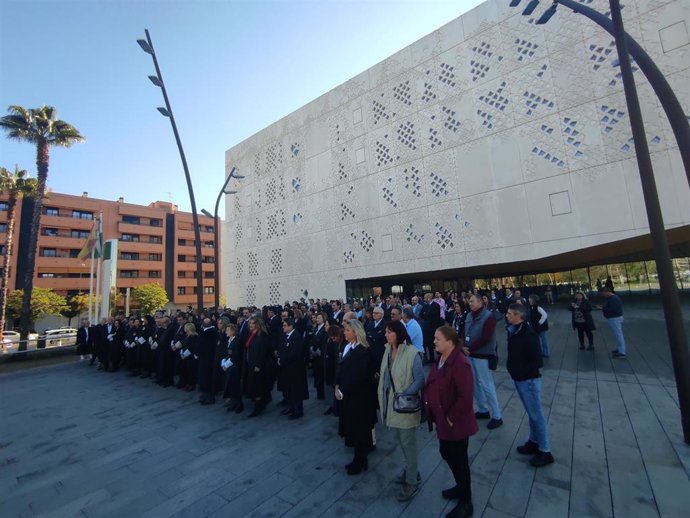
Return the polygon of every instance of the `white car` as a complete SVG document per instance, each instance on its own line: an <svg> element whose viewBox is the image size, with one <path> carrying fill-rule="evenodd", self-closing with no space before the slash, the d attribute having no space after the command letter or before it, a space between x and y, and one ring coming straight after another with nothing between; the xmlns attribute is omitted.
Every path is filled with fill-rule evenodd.
<svg viewBox="0 0 690 518"><path fill-rule="evenodd" d="M46 330L44 334L46 347L56 347L76 344L77 329L68 327L63 327L56 329Z"/></svg>
<svg viewBox="0 0 690 518"><path fill-rule="evenodd" d="M11 330L3 331L3 338L0 347L2 354L7 354L12 353L17 351L20 339L20 333L16 331ZM38 337L38 333L29 333L28 337L29 345L34 345L35 347Z"/></svg>

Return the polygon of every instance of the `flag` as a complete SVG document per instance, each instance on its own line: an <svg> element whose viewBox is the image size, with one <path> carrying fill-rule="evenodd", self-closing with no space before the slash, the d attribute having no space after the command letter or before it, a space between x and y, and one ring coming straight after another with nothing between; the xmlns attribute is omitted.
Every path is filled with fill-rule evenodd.
<svg viewBox="0 0 690 518"><path fill-rule="evenodd" d="M92 254L92 250L94 253L94 258L101 258L102 242L102 230L100 216L99 219L95 222L91 231L87 239L78 255L78 259L83 260Z"/></svg>

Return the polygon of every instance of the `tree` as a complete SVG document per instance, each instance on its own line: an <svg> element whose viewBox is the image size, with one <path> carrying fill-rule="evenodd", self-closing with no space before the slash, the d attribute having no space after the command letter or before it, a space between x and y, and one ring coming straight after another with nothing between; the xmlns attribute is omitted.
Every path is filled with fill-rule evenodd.
<svg viewBox="0 0 690 518"><path fill-rule="evenodd" d="M45 315L59 315L68 309L65 297L59 295L52 290L39 287L35 287L32 292L30 317L32 322L39 319ZM8 319L16 319L21 315L23 303L24 291L20 289L9 292L7 300L7 315Z"/></svg>
<svg viewBox="0 0 690 518"><path fill-rule="evenodd" d="M158 283L148 283L136 287L132 289L131 294L132 300L137 304L144 315L151 314L167 304L169 300L165 291Z"/></svg>
<svg viewBox="0 0 690 518"><path fill-rule="evenodd" d="M37 185L37 190L30 231L28 253L25 259L26 271L23 286L23 296L21 316L20 320L21 338L26 340L33 322L31 305L33 288L33 279L35 268L35 260L42 208L48 174L50 148L55 146L70 147L75 143L85 141L83 137L76 128L64 121L57 119L57 112L54 107L45 105L35 109L27 109L17 105L13 105L8 108L9 114L0 118L0 128L4 129L8 138L12 140L24 141L36 145Z"/></svg>
<svg viewBox="0 0 690 518"><path fill-rule="evenodd" d="M10 270L10 265L14 243L13 238L14 229L16 218L16 211L18 200L23 196L30 196L35 195L36 185L36 179L27 178L28 174L26 170L22 170L16 165L14 173L3 167L0 167L0 192L8 194L8 203L5 247L3 254L4 259L2 273L0 277L0 340L2 339L5 323L5 317L7 294ZM26 342L20 342L20 350L25 347Z"/></svg>
<svg viewBox="0 0 690 518"><path fill-rule="evenodd" d="M66 302L67 304L67 309L61 314L69 319L68 325L71 325L71 319L89 310L89 295L87 294L80 293L67 298ZM96 307L100 306L100 295L96 299Z"/></svg>

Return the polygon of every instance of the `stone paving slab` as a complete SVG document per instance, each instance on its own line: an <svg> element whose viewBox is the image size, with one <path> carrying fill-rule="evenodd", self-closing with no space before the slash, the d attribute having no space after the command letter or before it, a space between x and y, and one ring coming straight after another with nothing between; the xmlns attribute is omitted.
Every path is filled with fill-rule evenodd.
<svg viewBox="0 0 690 518"><path fill-rule="evenodd" d="M402 464L402 455L388 429L377 426L377 450L370 457L370 469L363 475L348 478L343 468L352 455L337 434L337 419L322 415L324 405L313 398L305 404L305 420L287 422L274 406L257 419L225 412L220 405L201 407L196 403L197 395L160 387L122 373L103 373L75 360L68 363L0 375L0 392L4 398L0 413L0 517L120 517L125 516L168 517L430 517L444 516L454 505L440 498L440 490L451 485L451 474L439 455L437 439L422 424L417 432L420 471L424 482L418 495L409 503L396 502L399 486L392 481ZM486 518L527 517L685 517L690 506L690 447L683 442L671 362L660 306L653 300L624 299L629 359L613 361L608 354L614 343L605 321L598 315L594 352L580 351L565 307L549 306L551 358L545 360L543 403L548 418L556 464L540 470L532 469L514 447L524 442L528 428L527 418L504 367L505 352L495 378L505 426L490 432L482 420L480 431L469 441L475 514ZM499 341L504 348L505 336L501 327Z"/></svg>

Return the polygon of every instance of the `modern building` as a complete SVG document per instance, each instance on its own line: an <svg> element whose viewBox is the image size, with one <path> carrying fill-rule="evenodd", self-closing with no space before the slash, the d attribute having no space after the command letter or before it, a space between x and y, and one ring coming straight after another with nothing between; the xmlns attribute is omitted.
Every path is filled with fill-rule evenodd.
<svg viewBox="0 0 690 518"><path fill-rule="evenodd" d="M87 193L77 196L50 192L44 200L33 285L52 289L63 295L89 292L90 259L82 260L77 258L100 212L102 216L104 240L118 239L118 250L116 288L122 295L130 288L154 281L164 287L172 304L177 307L196 306L196 254L192 213L179 212L173 203L157 201L147 206L125 203L123 198L113 201L89 198ZM18 203L14 237L14 248L10 264L10 290L22 285L25 274L25 262L20 259L28 254L28 240L34 205L32 198L25 198ZM217 270L214 260L215 237L213 219L200 215L202 247L204 302L209 307L214 305L214 280ZM0 248L6 243L7 196L0 196Z"/></svg>
<svg viewBox="0 0 690 518"><path fill-rule="evenodd" d="M523 274L651 258L651 242L614 39L588 19L561 7L545 26L535 23L551 3L545 1L529 16L520 15L525 5L511 9L508 0L490 0L226 151L226 168L236 167L246 179L231 187L240 193L227 201L226 218L229 222L223 284L230 298L241 303L274 303L305 296L366 296L377 287L403 286L407 292L426 285L439 289L471 278ZM676 258L690 255L690 189L674 136L657 98L639 68L634 67L669 242ZM623 12L627 31L643 46L665 75L686 110L690 114L690 14L686 2L641 0L626 4ZM586 5L607 13L608 1L587 0Z"/></svg>

